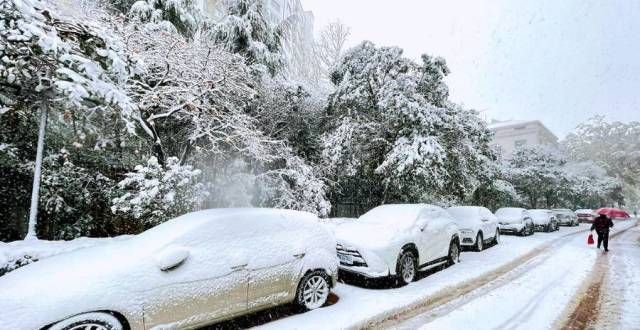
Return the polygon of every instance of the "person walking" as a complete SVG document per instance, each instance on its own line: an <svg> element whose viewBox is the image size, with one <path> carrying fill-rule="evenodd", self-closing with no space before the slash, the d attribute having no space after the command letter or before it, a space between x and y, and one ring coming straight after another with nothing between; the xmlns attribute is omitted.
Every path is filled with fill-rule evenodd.
<svg viewBox="0 0 640 330"><path fill-rule="evenodd" d="M605 252L608 252L608 244L609 232L610 228L614 226L612 219L601 213L594 221L591 227L591 231L595 230L598 237L597 244L598 250L600 247L603 243Z"/></svg>

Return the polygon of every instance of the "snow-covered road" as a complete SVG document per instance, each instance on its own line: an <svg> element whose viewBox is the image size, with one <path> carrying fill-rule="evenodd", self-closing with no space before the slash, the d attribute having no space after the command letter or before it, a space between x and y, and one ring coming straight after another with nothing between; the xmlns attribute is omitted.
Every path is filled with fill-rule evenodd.
<svg viewBox="0 0 640 330"><path fill-rule="evenodd" d="M371 326L415 328L428 324L428 328L498 328L520 323L524 326L533 320L540 327L552 327L576 293L587 276L597 257L597 250L586 245L588 225L576 227L562 227L558 233L538 233L530 237L504 237L501 244L479 253L471 252L463 253L461 263L426 277L405 287L389 289L369 289L340 283L335 290L340 299L336 304L312 312L290 316L261 325L265 328L283 329L298 328L326 328L329 321L332 328L357 328ZM617 223L616 230L620 231L631 226L632 222Z"/></svg>
<svg viewBox="0 0 640 330"><path fill-rule="evenodd" d="M636 329L640 328L640 233L640 225L622 234L610 243L610 253L601 256L598 261L605 265L602 269L604 273L599 304L594 327L596 329Z"/></svg>

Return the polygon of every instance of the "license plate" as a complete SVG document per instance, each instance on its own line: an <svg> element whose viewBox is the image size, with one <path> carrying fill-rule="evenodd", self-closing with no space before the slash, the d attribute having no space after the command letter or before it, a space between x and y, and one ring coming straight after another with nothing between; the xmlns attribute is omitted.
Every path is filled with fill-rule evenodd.
<svg viewBox="0 0 640 330"><path fill-rule="evenodd" d="M353 257L350 255L348 255L338 254L338 257L341 263L349 264L353 264Z"/></svg>

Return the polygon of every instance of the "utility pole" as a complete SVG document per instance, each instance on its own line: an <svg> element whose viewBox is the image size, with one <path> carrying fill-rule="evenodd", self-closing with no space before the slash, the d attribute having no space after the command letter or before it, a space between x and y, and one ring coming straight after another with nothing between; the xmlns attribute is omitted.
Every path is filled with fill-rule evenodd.
<svg viewBox="0 0 640 330"><path fill-rule="evenodd" d="M27 234L24 240L37 239L36 227L37 221L37 214L38 208L41 173L44 148L44 142L48 113L48 99L44 99L42 102L37 148L36 161L35 165L30 209Z"/></svg>

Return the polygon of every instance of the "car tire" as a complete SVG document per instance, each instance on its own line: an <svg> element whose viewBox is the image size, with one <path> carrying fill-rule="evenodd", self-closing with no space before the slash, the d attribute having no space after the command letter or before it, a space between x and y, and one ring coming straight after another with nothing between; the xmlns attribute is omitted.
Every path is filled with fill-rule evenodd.
<svg viewBox="0 0 640 330"><path fill-rule="evenodd" d="M519 233L519 237L520 236L524 237L529 235L529 228L526 224Z"/></svg>
<svg viewBox="0 0 640 330"><path fill-rule="evenodd" d="M535 228L533 224L530 224L526 227L528 227L528 232L529 232L528 236L531 236L535 234Z"/></svg>
<svg viewBox="0 0 640 330"><path fill-rule="evenodd" d="M94 312L90 313L80 314L59 322L50 327L49 330L60 330L83 329L117 330L123 330L124 328L120 320L113 315L108 313Z"/></svg>
<svg viewBox="0 0 640 330"><path fill-rule="evenodd" d="M327 274L323 271L317 270L308 272L300 281L296 295L296 304L301 310L306 311L313 310L322 307L327 301L330 291L330 286Z"/></svg>
<svg viewBox="0 0 640 330"><path fill-rule="evenodd" d="M498 245L500 242L500 233L499 229L497 229L494 237L493 242L494 245Z"/></svg>
<svg viewBox="0 0 640 330"><path fill-rule="evenodd" d="M414 252L410 250L403 250L398 258L397 267L397 271L396 273L399 279L400 284L406 285L414 281L416 277L418 269L418 265L417 258Z"/></svg>
<svg viewBox="0 0 640 330"><path fill-rule="evenodd" d="M460 246L459 241L455 238L451 240L449 249L448 258L448 265L450 266L455 264L459 262L460 252Z"/></svg>
<svg viewBox="0 0 640 330"><path fill-rule="evenodd" d="M484 249L484 245L483 236L481 232L479 232L476 237L476 242L474 248L474 249L476 252L480 252Z"/></svg>

